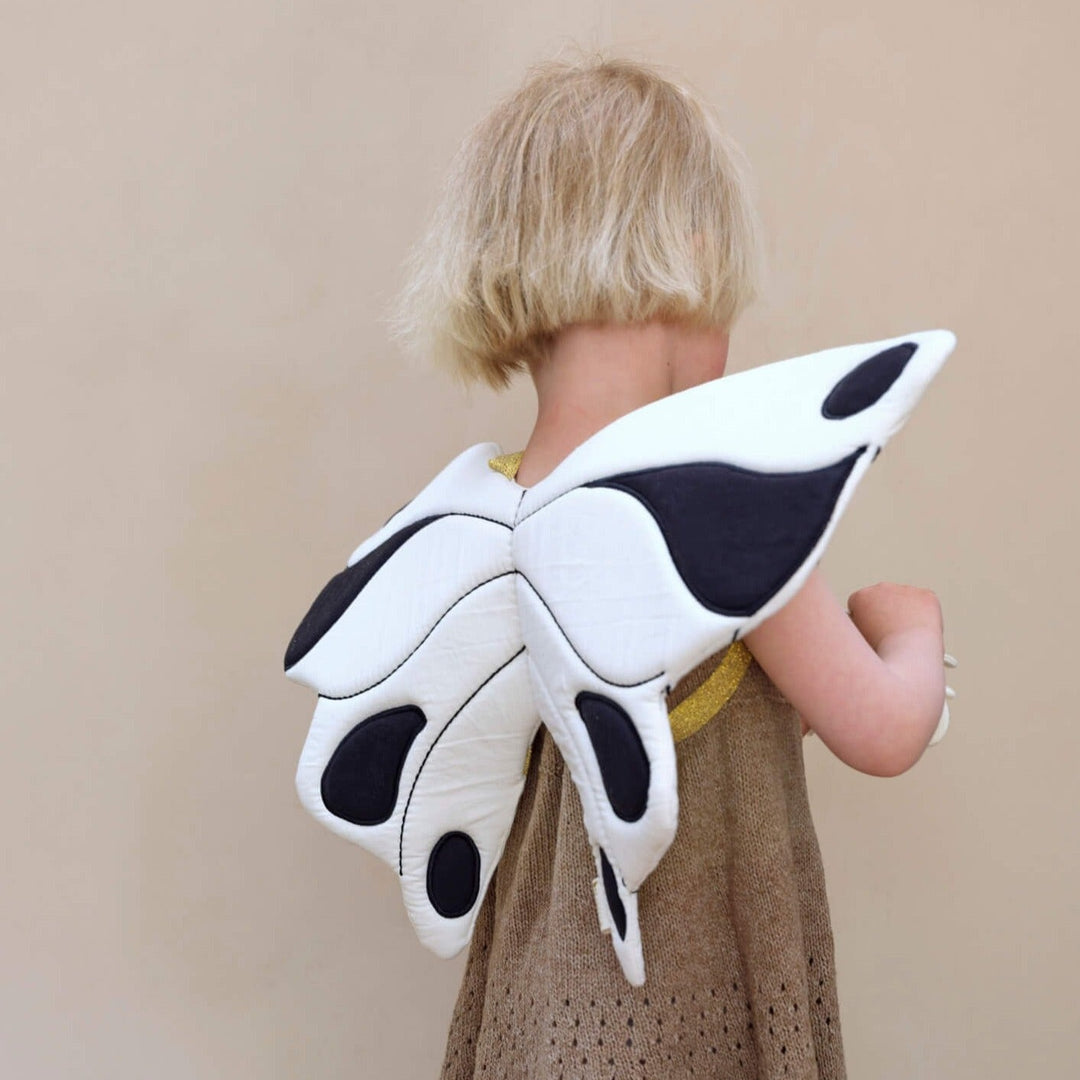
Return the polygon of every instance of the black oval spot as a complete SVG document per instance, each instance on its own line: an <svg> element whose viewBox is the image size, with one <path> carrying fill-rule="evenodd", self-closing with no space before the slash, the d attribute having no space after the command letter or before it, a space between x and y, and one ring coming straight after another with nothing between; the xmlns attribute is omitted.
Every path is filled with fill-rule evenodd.
<svg viewBox="0 0 1080 1080"><path fill-rule="evenodd" d="M480 854L472 838L462 831L453 831L445 834L436 842L429 857L426 881L428 898L436 912L446 918L457 918L468 913L476 901L479 892L480 874Z"/></svg>
<svg viewBox="0 0 1080 1080"><path fill-rule="evenodd" d="M583 691L575 697L575 704L589 735L609 801L614 811L623 821L637 821L646 810L650 773L649 761L639 734L626 711L616 702L600 694Z"/></svg>
<svg viewBox="0 0 1080 1080"><path fill-rule="evenodd" d="M398 531L355 563L335 575L322 589L298 627L288 645L284 661L285 672L302 659L332 627L374 575L407 540L421 529L444 515L433 515L419 520Z"/></svg>
<svg viewBox="0 0 1080 1080"><path fill-rule="evenodd" d="M390 709L373 715L355 726L342 740L329 760L321 778L321 794L324 805L335 816L358 825L374 825L386 821L392 814L396 803L401 772L410 746L427 721L418 706L409 705Z"/></svg>
<svg viewBox="0 0 1080 1080"><path fill-rule="evenodd" d="M626 914L624 906L619 895L614 873L603 849L599 848L601 863L602 881L608 906L620 939L625 939L627 924Z"/></svg>
<svg viewBox="0 0 1080 1080"><path fill-rule="evenodd" d="M824 401L821 411L826 419L845 419L873 405L886 393L899 376L918 347L916 343L908 342L884 350L863 361L837 382Z"/></svg>

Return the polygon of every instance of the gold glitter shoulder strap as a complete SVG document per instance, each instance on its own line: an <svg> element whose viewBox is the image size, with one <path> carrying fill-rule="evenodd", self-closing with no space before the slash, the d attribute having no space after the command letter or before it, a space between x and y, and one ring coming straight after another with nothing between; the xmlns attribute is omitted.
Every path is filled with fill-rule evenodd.
<svg viewBox="0 0 1080 1080"><path fill-rule="evenodd" d="M489 459L488 464L492 469L500 473L509 479L514 480L523 455L523 451L518 451L497 456Z"/></svg>

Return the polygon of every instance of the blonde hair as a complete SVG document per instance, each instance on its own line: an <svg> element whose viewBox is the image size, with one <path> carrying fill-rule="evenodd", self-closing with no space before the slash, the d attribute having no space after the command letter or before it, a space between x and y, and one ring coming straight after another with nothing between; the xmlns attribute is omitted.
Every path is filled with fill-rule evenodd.
<svg viewBox="0 0 1080 1080"><path fill-rule="evenodd" d="M522 85L472 128L454 157L428 231L407 255L405 285L393 303L389 323L392 337L468 382L479 379L498 389L507 385L515 371L545 358L557 330L574 323L685 320L697 326L728 328L758 294L759 226L749 189L749 173L741 153L699 97L646 62L594 54L579 61L552 59L532 65Z"/></svg>

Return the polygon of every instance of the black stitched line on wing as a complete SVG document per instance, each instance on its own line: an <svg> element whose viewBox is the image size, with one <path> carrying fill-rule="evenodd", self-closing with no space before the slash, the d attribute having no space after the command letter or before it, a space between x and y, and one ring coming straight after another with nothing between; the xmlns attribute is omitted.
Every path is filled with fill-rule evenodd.
<svg viewBox="0 0 1080 1080"><path fill-rule="evenodd" d="M593 669L577 649L567 633L558 621L551 609L541 594L522 571L515 571L530 588L541 602L553 622L579 660L597 679L608 685L621 688L632 688L646 684L663 675L663 670L639 681L625 684L610 680Z"/></svg>
<svg viewBox="0 0 1080 1080"><path fill-rule="evenodd" d="M294 632L286 649L284 664L286 674L310 654L345 614L355 600L416 535L444 519L458 516L477 519L512 531L512 526L480 514L452 512L431 514L417 519L375 543L384 530L379 531L363 554L354 554L351 561L325 584Z"/></svg>
<svg viewBox="0 0 1080 1080"><path fill-rule="evenodd" d="M525 652L524 645L506 661L494 670L469 696L447 721L430 745L416 772L407 798L403 809L399 837L399 876L403 875L403 835L410 802L417 783L428 758L441 737L454 721L467 706L487 684Z"/></svg>
<svg viewBox="0 0 1080 1080"><path fill-rule="evenodd" d="M478 584L470 589L451 604L428 630L416 645L393 669L370 685L350 694L339 696L319 694L320 698L335 701L347 700L361 695L379 685L394 674L398 670L416 653L435 629L457 605L474 592L496 580L517 573L513 570L500 573Z"/></svg>
<svg viewBox="0 0 1080 1080"><path fill-rule="evenodd" d="M498 521L496 517L489 517L485 514L471 514L467 511L463 510L448 510L437 515L441 517L477 517L483 522L489 522L493 525L499 525L505 529L513 529L513 525ZM390 516L383 524L381 528L386 528L401 511L400 509ZM412 503L407 501L402 509L403 510L407 509ZM409 527L403 525L402 528Z"/></svg>
<svg viewBox="0 0 1080 1080"><path fill-rule="evenodd" d="M548 507L558 500L571 493L582 489L587 484L579 484L553 497L546 502L535 508L523 517L515 519L513 528L517 528L521 524L540 511ZM524 500L524 495L528 492L523 492L521 500L519 500L518 509L519 513L521 504Z"/></svg>

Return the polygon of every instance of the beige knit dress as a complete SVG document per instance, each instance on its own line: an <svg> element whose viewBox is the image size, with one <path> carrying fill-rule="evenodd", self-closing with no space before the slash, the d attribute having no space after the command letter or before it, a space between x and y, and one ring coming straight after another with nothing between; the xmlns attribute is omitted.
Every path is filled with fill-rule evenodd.
<svg viewBox="0 0 1080 1080"><path fill-rule="evenodd" d="M593 893L595 866L585 830L580 799L559 751L544 727L539 729L527 763L527 778L510 835L478 915L450 1028L440 1080L597 1080L706 1078L840 1080L845 1077L831 931L821 858L808 804L799 716L740 641L702 662L673 688L668 700L678 763L679 821L676 839L637 893L646 979L641 988L625 981L608 937L601 933Z"/></svg>

